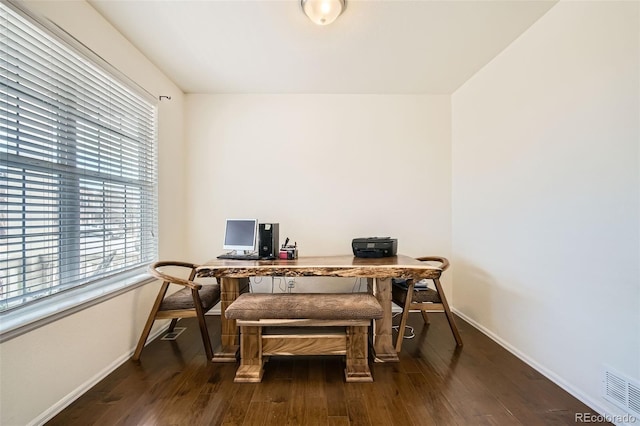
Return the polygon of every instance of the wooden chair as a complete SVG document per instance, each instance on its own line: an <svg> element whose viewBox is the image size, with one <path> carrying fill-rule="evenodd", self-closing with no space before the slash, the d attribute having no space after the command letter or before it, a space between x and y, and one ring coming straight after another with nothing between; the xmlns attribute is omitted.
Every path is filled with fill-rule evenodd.
<svg viewBox="0 0 640 426"><path fill-rule="evenodd" d="M200 284L193 282L196 274L197 265L191 263L175 261L159 261L149 266L148 271L163 282L140 338L132 359L135 361L139 360L140 356L153 325L156 319L172 319L168 330L172 332L179 318L197 317L207 358L212 361L213 352L204 314L220 301L220 287L218 283L212 284ZM163 270L169 268L173 270L183 270L186 275L187 270L189 278L185 279L166 274ZM166 297L166 293L171 283L183 287L179 290Z"/></svg>
<svg viewBox="0 0 640 426"><path fill-rule="evenodd" d="M439 279L433 279L435 289L424 286L416 286L414 280L398 281L394 281L392 288L392 301L403 308L395 348L396 352L400 352L404 336L404 332L409 312L417 310L421 312L425 324L429 323L427 312L444 312L454 337L458 346L464 346L448 304ZM438 263L438 267L444 272L449 266L449 262L445 257L430 256L426 257L420 257L416 259L421 261Z"/></svg>

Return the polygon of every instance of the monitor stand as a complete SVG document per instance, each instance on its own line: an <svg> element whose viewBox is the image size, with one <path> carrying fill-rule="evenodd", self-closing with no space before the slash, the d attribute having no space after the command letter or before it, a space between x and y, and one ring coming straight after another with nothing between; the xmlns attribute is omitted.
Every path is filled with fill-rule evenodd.
<svg viewBox="0 0 640 426"><path fill-rule="evenodd" d="M244 250L234 250L229 254L238 255L248 255L252 253L252 251Z"/></svg>

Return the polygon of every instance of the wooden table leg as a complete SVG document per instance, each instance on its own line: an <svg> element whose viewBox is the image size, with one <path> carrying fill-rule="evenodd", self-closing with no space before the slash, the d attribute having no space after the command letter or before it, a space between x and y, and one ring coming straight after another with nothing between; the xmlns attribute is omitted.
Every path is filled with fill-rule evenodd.
<svg viewBox="0 0 640 426"><path fill-rule="evenodd" d="M347 338L345 380L347 382L372 382L373 380L369 366L368 351L368 327L364 326L349 326L347 329L348 340Z"/></svg>
<svg viewBox="0 0 640 426"><path fill-rule="evenodd" d="M238 331L235 320L226 319L225 314L226 308L241 294L249 290L249 278L233 278L223 277L221 280L221 345L214 350L213 362L236 362L239 348L239 338Z"/></svg>
<svg viewBox="0 0 640 426"><path fill-rule="evenodd" d="M264 372L264 362L262 354L262 327L258 326L242 326L241 341L242 339L240 365L237 370L235 375L234 382L239 383L256 383L261 382Z"/></svg>
<svg viewBox="0 0 640 426"><path fill-rule="evenodd" d="M374 343L373 352L375 362L399 362L398 356L393 344L392 333L392 313L391 290L391 278L374 278L368 280L370 289L374 294L381 305L383 309L383 318L374 321Z"/></svg>

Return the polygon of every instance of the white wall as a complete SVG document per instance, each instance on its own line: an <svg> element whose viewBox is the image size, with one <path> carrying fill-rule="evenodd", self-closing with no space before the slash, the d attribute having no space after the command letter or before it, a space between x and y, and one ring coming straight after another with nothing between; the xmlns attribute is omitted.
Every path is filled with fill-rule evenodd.
<svg viewBox="0 0 640 426"><path fill-rule="evenodd" d="M637 379L640 375L639 204L638 8L636 3L560 3L450 98L424 95L191 95L184 98L186 140L183 144L183 97L180 91L83 1L30 3L154 94L173 96L160 104L160 257L204 261L221 253L225 217L252 217L281 223L281 236L297 241L302 255L348 254L353 236L388 235L399 239L399 252L410 255L451 254L456 285L453 303L459 312L593 406L615 411L600 398L600 369L605 363ZM20 425L44 418L86 385L122 360L135 343L155 292L149 285L1 344L0 424Z"/></svg>
<svg viewBox="0 0 640 426"><path fill-rule="evenodd" d="M0 346L0 374L2 382L0 388L0 425L22 425L43 420L79 395L85 388L126 358L136 343L156 293L155 285L147 285L3 343ZM160 256L167 258L181 257L185 251L184 172L183 147L183 100L181 91L132 46L84 1L47 1L27 3L30 9L47 17L62 27L154 95L170 95L171 101L163 101L159 106L159 188Z"/></svg>
<svg viewBox="0 0 640 426"><path fill-rule="evenodd" d="M640 379L639 203L639 78L639 7L637 2L560 2L452 96L453 224L454 301L457 311L598 410L618 411L601 397L602 368L605 364L632 378Z"/></svg>
<svg viewBox="0 0 640 426"><path fill-rule="evenodd" d="M433 254L449 255L450 247L450 96L411 95L186 95L189 197L188 204L192 214L189 226L190 258L202 262L221 254L225 218L258 218L262 222L280 223L280 240L288 238L297 242L301 256L349 254L353 237L386 236L398 238L399 252L413 256Z"/></svg>

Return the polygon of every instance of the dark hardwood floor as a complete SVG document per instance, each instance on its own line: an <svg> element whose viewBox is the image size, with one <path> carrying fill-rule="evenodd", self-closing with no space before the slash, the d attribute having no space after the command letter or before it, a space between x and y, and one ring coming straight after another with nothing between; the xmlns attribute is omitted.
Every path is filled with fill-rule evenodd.
<svg viewBox="0 0 640 426"><path fill-rule="evenodd" d="M443 314L430 314L431 324L425 327L419 313L412 313L408 323L416 328L416 337L404 341L399 363L371 365L375 383L344 383L342 357L292 357L272 358L267 364L263 382L258 384L233 384L236 364L207 363L196 322L190 319L180 321L178 327L188 327L176 341L156 340L145 347L139 364L128 361L51 420L49 425L386 425L575 425L575 413L594 412L458 317L457 321L465 346L458 350ZM209 316L210 330L219 330L219 318Z"/></svg>

